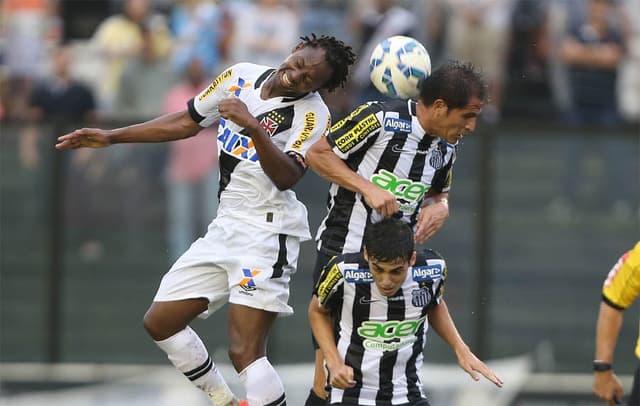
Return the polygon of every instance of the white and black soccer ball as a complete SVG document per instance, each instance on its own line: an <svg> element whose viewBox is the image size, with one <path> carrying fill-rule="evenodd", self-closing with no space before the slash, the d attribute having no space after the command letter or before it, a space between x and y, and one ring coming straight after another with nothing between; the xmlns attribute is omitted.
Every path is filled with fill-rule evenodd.
<svg viewBox="0 0 640 406"><path fill-rule="evenodd" d="M426 48L418 41L413 38L405 36L392 36L379 43L372 52L369 66L370 78L375 87L383 94L393 98L409 99L419 97L419 83L431 74L431 60Z"/></svg>

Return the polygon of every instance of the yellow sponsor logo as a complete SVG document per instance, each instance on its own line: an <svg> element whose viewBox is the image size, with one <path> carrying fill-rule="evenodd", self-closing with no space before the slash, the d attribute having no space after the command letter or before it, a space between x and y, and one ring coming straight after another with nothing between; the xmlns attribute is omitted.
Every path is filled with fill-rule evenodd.
<svg viewBox="0 0 640 406"><path fill-rule="evenodd" d="M302 131L299 136L292 145L292 148L298 151L300 151L303 143L310 137L313 131L316 126L316 117L314 112L306 112L304 119L304 126Z"/></svg>
<svg viewBox="0 0 640 406"><path fill-rule="evenodd" d="M365 138L371 132L381 127L380 123L374 114L370 114L359 122L350 130L335 140L335 144L341 152L346 152Z"/></svg>
<svg viewBox="0 0 640 406"><path fill-rule="evenodd" d="M341 272L337 265L333 265L328 271L326 269L327 275L322 280L318 286L317 291L318 298L320 303L323 304L327 301L328 296L336 285L343 277Z"/></svg>
<svg viewBox="0 0 640 406"><path fill-rule="evenodd" d="M361 112L369 106L368 104L363 104L352 111L349 115L335 123L331 128L331 131L335 131L342 127L346 122L350 121Z"/></svg>
<svg viewBox="0 0 640 406"><path fill-rule="evenodd" d="M229 69L220 74L210 85L206 90L205 92L201 94L198 98L198 101L201 101L210 96L213 91L224 81L228 79L232 76L232 69Z"/></svg>

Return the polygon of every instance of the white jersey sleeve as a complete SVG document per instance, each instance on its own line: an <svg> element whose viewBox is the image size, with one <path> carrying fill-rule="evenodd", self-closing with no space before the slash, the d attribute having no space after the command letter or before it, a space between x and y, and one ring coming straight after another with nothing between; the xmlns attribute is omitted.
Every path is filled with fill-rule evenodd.
<svg viewBox="0 0 640 406"><path fill-rule="evenodd" d="M310 101L299 107L297 113L303 119L294 121L291 131L291 136L285 145L284 152L294 152L305 157L308 150L314 142L320 139L320 137L326 135L331 125L331 118L328 108L314 101Z"/></svg>
<svg viewBox="0 0 640 406"><path fill-rule="evenodd" d="M203 90L188 103L188 109L191 116L201 127L208 127L220 117L218 106L221 101L230 96L227 90L229 83L233 82L234 70L238 70L238 64L230 67L217 76L207 88Z"/></svg>

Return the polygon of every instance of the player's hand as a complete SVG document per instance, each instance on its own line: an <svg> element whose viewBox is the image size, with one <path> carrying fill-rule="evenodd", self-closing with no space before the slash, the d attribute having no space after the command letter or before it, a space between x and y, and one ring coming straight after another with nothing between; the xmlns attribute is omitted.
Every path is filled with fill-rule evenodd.
<svg viewBox="0 0 640 406"><path fill-rule="evenodd" d="M614 372L610 370L611 371L594 372L593 391L599 398L606 400L608 406L619 404L624 394L621 382Z"/></svg>
<svg viewBox="0 0 640 406"><path fill-rule="evenodd" d="M474 381L479 381L480 378L478 373L482 374L486 379L494 383L498 387L503 387L503 382L485 363L480 360L467 348L462 351L456 353L460 367L468 373Z"/></svg>
<svg viewBox="0 0 640 406"><path fill-rule="evenodd" d="M244 128L248 129L250 132L259 126L257 119L252 115L249 112L246 104L236 97L231 96L221 101L218 106L218 110L222 118L227 119Z"/></svg>
<svg viewBox="0 0 640 406"><path fill-rule="evenodd" d="M84 147L93 148L101 148L108 147L111 143L106 130L91 128L81 128L83 129L76 130L68 134L58 137L58 142L55 146L56 149L61 150L75 149Z"/></svg>
<svg viewBox="0 0 640 406"><path fill-rule="evenodd" d="M390 217L400 210L399 208L396 197L391 193L372 184L363 194L364 199L366 204L378 213L384 217Z"/></svg>
<svg viewBox="0 0 640 406"><path fill-rule="evenodd" d="M418 217L417 225L415 235L415 240L417 244L421 244L433 236L442 226L449 215L449 209L447 201L443 200L426 206L422 208Z"/></svg>
<svg viewBox="0 0 640 406"><path fill-rule="evenodd" d="M352 387L356 384L353 378L353 369L349 366L343 363L339 363L334 365L328 365L330 382L330 385L335 388L342 389L347 389Z"/></svg>

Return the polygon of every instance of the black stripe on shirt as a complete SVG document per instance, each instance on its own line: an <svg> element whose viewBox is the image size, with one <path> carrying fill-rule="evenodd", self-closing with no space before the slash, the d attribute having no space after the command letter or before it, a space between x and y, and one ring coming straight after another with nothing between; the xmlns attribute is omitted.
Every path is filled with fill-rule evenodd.
<svg viewBox="0 0 640 406"><path fill-rule="evenodd" d="M393 377L394 367L396 363L398 354L398 350L393 351L387 351L383 352L379 364L379 390L376 396L376 403L390 404L393 397L394 388L393 381ZM392 297L397 300L391 300L387 299L387 320L405 320L405 302L403 289L401 289Z"/></svg>
<svg viewBox="0 0 640 406"><path fill-rule="evenodd" d="M197 112L195 108L194 101L195 98L191 98L187 103L187 106L188 112L190 116L194 122L199 123L201 122L206 118Z"/></svg>

